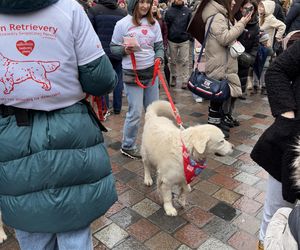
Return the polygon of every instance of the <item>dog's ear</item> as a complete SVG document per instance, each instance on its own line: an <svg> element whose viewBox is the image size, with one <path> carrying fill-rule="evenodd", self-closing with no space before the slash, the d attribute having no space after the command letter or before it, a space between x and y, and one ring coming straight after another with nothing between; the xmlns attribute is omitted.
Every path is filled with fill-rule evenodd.
<svg viewBox="0 0 300 250"><path fill-rule="evenodd" d="M195 149L199 154L203 154L205 151L207 144L209 140L209 136L208 135L205 135L201 136L201 138L197 137L199 138L194 138L193 143L193 145Z"/></svg>

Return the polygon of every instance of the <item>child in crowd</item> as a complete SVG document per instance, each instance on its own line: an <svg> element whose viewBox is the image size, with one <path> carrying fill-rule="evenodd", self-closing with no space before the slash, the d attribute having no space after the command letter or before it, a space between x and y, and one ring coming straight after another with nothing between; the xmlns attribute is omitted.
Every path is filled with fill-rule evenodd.
<svg viewBox="0 0 300 250"><path fill-rule="evenodd" d="M259 45L257 54L255 62L253 68L253 90L252 94L257 94L259 88L261 89L261 93L262 95L266 95L265 80L265 73L268 68L270 63L271 57L273 55L273 51L269 43L269 37L268 33L262 32L261 32L259 41Z"/></svg>

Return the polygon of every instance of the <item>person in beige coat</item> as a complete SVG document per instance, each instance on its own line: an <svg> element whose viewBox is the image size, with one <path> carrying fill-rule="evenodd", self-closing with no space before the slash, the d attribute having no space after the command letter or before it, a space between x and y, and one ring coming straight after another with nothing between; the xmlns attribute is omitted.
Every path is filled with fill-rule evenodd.
<svg viewBox="0 0 300 250"><path fill-rule="evenodd" d="M281 21L275 18L273 14L275 7L275 2L270 0L265 0L267 1L262 1L260 2L258 8L259 16L260 22L259 20L260 29L269 34L269 43L272 47L274 43L274 37L279 42L283 41L282 40L284 32L285 34L286 25Z"/></svg>
<svg viewBox="0 0 300 250"><path fill-rule="evenodd" d="M210 19L214 16L210 31L206 42L205 55L206 62L205 67L205 71L208 76L218 80L228 78L231 95L231 98L225 102L227 109L225 113L222 107L224 103L211 101L210 103L208 119L208 123L215 125L221 128L227 139L229 136L229 127L225 125L222 119L227 114L231 116L234 100L238 97L242 95L241 84L238 75L238 67L237 58L232 58L229 49L230 45L233 44L243 31L245 29L245 25L250 21L252 12L247 15L248 16L242 17L236 24L233 16L232 9L235 4L235 0L230 1L226 0L203 0L198 8L203 8L202 14L202 18L206 25L206 30L207 30Z"/></svg>

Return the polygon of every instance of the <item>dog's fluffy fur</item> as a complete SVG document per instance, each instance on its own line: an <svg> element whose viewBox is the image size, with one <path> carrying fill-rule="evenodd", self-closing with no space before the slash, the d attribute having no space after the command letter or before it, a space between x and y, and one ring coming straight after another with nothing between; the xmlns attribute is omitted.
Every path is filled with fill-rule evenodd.
<svg viewBox="0 0 300 250"><path fill-rule="evenodd" d="M180 189L179 202L184 207L186 194L191 189L186 183L183 166L182 147L181 139L182 140L191 156L194 160L199 161L204 158L209 154L226 155L232 153L233 145L224 139L224 135L220 129L212 125L198 125L181 131L173 122L174 118L170 103L166 101L156 101L149 106L146 113L144 129L142 137L141 152L144 168L144 184L150 186L154 183L150 174L150 167L155 167L157 171L157 182L158 190L163 200L164 209L167 215L172 216L176 216L177 212L172 203L172 187L178 185Z"/></svg>
<svg viewBox="0 0 300 250"><path fill-rule="evenodd" d="M295 185L299 190L300 186L300 137L298 137L297 142L297 144L295 146L296 156L293 163L294 170L293 177Z"/></svg>
<svg viewBox="0 0 300 250"><path fill-rule="evenodd" d="M4 242L3 241L7 239L7 236L4 231L3 226L1 215L1 210L0 212L0 244Z"/></svg>

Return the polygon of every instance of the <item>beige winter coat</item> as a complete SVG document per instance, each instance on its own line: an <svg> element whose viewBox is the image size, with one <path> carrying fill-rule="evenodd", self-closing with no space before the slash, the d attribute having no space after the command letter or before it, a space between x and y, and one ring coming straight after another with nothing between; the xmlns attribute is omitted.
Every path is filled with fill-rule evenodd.
<svg viewBox="0 0 300 250"><path fill-rule="evenodd" d="M261 26L260 24L260 29L269 34L269 44L272 45L273 45L274 39L274 35L277 29L276 37L278 39L282 39L284 33L286 28L286 25L281 21L275 18L275 16L273 14L275 7L275 2L273 1L268 0L260 2L264 5L265 11L265 19L263 24Z"/></svg>
<svg viewBox="0 0 300 250"><path fill-rule="evenodd" d="M285 207L277 210L277 211L273 216L268 226L264 242L264 246L265 250L298 250L298 246L296 241L291 233L288 223L288 219L289 215L292 210L293 209Z"/></svg>
<svg viewBox="0 0 300 250"><path fill-rule="evenodd" d="M237 74L238 70L238 66L237 59L232 58L229 51L228 46L232 44L239 36L243 31L245 27L244 23L240 21L234 24L236 25L231 25L227 17L227 10L223 6L212 0L211 0L204 9L202 15L203 20L206 24L206 30L207 30L210 19L213 15L215 15L210 31L206 44L205 51L206 60L205 69L207 76L220 80L226 77L228 79L232 97L237 97L242 95L241 84L239 78ZM226 64L226 54L229 61Z"/></svg>

